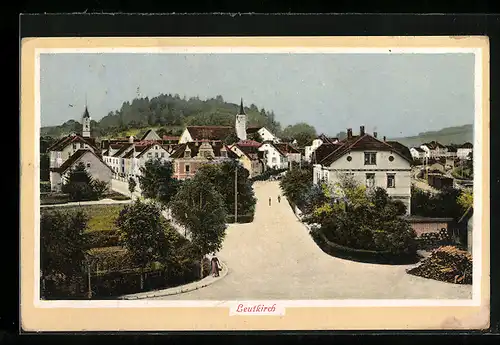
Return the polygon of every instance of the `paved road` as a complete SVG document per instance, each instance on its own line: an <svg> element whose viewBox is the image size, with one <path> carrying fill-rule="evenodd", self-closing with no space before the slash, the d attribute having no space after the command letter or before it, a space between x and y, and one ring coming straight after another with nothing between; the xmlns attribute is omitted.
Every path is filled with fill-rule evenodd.
<svg viewBox="0 0 500 345"><path fill-rule="evenodd" d="M268 299L444 299L471 298L471 286L464 286L445 283L408 275L404 270L412 266L395 266L358 263L332 257L321 251L313 241L305 228L297 219L285 199L279 205L275 199L280 192L278 182L256 182L254 186L257 199L255 222L248 224L230 224L219 258L228 265L229 272L225 278L205 288L187 293L157 298L165 300L235 300ZM273 197L272 206L267 205L269 196Z"/></svg>

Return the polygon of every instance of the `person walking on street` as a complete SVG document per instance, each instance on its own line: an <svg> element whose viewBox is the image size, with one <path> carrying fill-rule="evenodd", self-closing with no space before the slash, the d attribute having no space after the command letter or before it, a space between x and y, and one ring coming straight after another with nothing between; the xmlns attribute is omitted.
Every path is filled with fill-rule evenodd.
<svg viewBox="0 0 500 345"><path fill-rule="evenodd" d="M269 206L271 206L271 197L269 197Z"/></svg>
<svg viewBox="0 0 500 345"><path fill-rule="evenodd" d="M220 265L220 263L217 257L215 256L213 256L211 260L211 273L213 277L219 277Z"/></svg>
<svg viewBox="0 0 500 345"><path fill-rule="evenodd" d="M278 201L278 203L280 203L281 197L279 194L277 199Z"/></svg>

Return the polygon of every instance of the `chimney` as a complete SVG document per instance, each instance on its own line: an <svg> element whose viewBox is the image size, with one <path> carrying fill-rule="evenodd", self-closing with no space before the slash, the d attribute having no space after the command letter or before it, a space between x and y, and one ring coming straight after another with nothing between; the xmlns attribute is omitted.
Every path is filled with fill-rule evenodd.
<svg viewBox="0 0 500 345"><path fill-rule="evenodd" d="M386 136L384 136L383 139L384 143L386 140Z"/></svg>
<svg viewBox="0 0 500 345"><path fill-rule="evenodd" d="M352 138L352 128L348 128L347 131L347 137L348 139Z"/></svg>
<svg viewBox="0 0 500 345"><path fill-rule="evenodd" d="M131 136L129 138L129 143L133 143L134 142L134 138L135 137Z"/></svg>
<svg viewBox="0 0 500 345"><path fill-rule="evenodd" d="M360 136L366 135L365 134L365 127L364 126L360 126Z"/></svg>
<svg viewBox="0 0 500 345"><path fill-rule="evenodd" d="M377 138L377 132L374 132L373 135L374 138Z"/></svg>

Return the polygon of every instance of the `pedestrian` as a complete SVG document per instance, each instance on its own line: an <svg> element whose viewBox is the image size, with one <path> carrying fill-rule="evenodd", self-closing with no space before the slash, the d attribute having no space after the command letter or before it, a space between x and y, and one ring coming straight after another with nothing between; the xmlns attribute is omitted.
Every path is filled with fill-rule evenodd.
<svg viewBox="0 0 500 345"><path fill-rule="evenodd" d="M220 265L220 263L217 257L215 256L213 256L211 260L211 273L213 277L219 277Z"/></svg>
<svg viewBox="0 0 500 345"><path fill-rule="evenodd" d="M269 206L271 206L271 197L269 197Z"/></svg>
<svg viewBox="0 0 500 345"><path fill-rule="evenodd" d="M278 201L278 203L280 203L281 198L279 194L277 199Z"/></svg>

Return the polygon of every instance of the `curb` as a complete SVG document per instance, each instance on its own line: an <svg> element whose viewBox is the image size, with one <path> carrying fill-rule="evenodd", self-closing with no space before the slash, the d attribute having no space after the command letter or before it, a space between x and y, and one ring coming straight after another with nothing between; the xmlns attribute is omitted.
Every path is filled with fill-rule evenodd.
<svg viewBox="0 0 500 345"><path fill-rule="evenodd" d="M174 287L162 290L158 290L154 291L135 294L125 295L117 298L123 300L135 300L167 296L180 294L197 290L213 284L226 276L228 272L228 268L225 264L221 262L222 269L219 277L215 278L210 276L208 276L199 281L193 283L189 283L182 286Z"/></svg>

